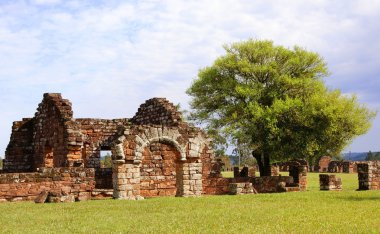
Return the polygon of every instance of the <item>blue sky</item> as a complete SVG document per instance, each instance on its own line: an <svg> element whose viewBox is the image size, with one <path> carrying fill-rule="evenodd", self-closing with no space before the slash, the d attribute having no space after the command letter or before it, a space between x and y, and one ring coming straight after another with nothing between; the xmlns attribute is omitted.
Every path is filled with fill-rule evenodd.
<svg viewBox="0 0 380 234"><path fill-rule="evenodd" d="M185 93L200 68L211 64L223 51L222 44L253 38L274 40L275 44L291 47L297 45L321 54L327 61L331 74L326 80L328 87L341 89L343 93L357 95L360 102L375 110L380 110L380 29L380 1L361 0L357 1L302 1L200 0L188 1L172 0L164 1L64 0L1 0L0 8L0 156L2 156L8 142L13 121L26 117L32 117L44 92L59 92L73 103L74 118L88 117L109 118L132 117L141 103L152 97L166 97L171 101L188 108L189 97ZM380 151L380 115L373 122L373 127L367 134L357 138L345 151Z"/></svg>

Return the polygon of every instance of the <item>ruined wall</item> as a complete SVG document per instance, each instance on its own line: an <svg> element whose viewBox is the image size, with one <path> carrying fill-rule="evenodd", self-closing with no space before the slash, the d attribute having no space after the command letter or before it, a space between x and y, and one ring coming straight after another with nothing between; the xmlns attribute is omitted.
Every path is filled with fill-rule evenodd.
<svg viewBox="0 0 380 234"><path fill-rule="evenodd" d="M140 168L140 183L141 181L140 190L140 195L144 197L167 196L175 196L177 193L177 186L181 183L179 180L184 178L181 177L182 165L180 161L180 155L178 151L172 146L156 142L147 147L146 148L143 154L142 164Z"/></svg>
<svg viewBox="0 0 380 234"><path fill-rule="evenodd" d="M38 168L45 167L55 167L74 166L81 163L81 155L82 137L80 133L78 124L73 120L71 104L68 100L62 98L60 94L54 93L45 93L42 101L38 106L37 111L33 119L26 119L21 122L15 122L12 131L11 139L6 152L5 159L5 171L21 172L28 171L34 171ZM22 160L21 152L25 153Z"/></svg>
<svg viewBox="0 0 380 234"><path fill-rule="evenodd" d="M214 178L207 178L209 179L203 181L203 194L212 195L221 195L228 194L229 192L229 184L232 183L236 183L236 179L234 178L230 178L216 177ZM244 182L247 181L246 179Z"/></svg>
<svg viewBox="0 0 380 234"><path fill-rule="evenodd" d="M95 184L94 175L94 169L86 168L43 168L40 172L24 173L10 173L0 174L0 201L27 201L34 200L41 192L46 191L59 195L73 195L76 200L85 200L90 198L91 192L94 188Z"/></svg>
<svg viewBox="0 0 380 234"><path fill-rule="evenodd" d="M256 194L257 192L254 188L252 184L253 183L247 182L244 182L240 183L230 183L229 186L229 194L232 195L250 194Z"/></svg>
<svg viewBox="0 0 380 234"><path fill-rule="evenodd" d="M309 167L308 162L304 159L293 159L295 160L291 160L286 162L275 163L279 166L279 171L281 172L285 172L289 171L289 167L295 165L300 165L307 166L309 172Z"/></svg>
<svg viewBox="0 0 380 234"><path fill-rule="evenodd" d="M329 190L338 191L342 190L342 185L341 178L337 177L334 175L320 174L319 176L320 186L320 190Z"/></svg>
<svg viewBox="0 0 380 234"><path fill-rule="evenodd" d="M228 185L229 181L224 178L222 178L221 169L222 165L221 162L216 161L215 162L212 154L213 154L212 150L211 150L206 146L203 150L201 154L202 168L202 188L203 194L226 194L228 191Z"/></svg>
<svg viewBox="0 0 380 234"><path fill-rule="evenodd" d="M342 161L343 173L357 173L357 162L349 161L344 161L343 163Z"/></svg>
<svg viewBox="0 0 380 234"><path fill-rule="evenodd" d="M95 168L95 179L96 183L95 187L98 189L113 189L112 174L112 168Z"/></svg>
<svg viewBox="0 0 380 234"><path fill-rule="evenodd" d="M86 118L74 120L71 104L68 100L62 98L60 94L46 93L38 107L34 118L15 123L11 139L6 156L6 163L8 170L33 171L40 169L63 167L76 167L95 168L95 175L96 187L102 189L114 188L114 198L129 199L140 199L142 195L146 197L161 196L200 196L210 184L210 179L216 178L222 181L219 166L215 161L210 145L210 139L199 128L193 127L182 121L181 116L174 105L163 98L153 98L142 104L133 119L115 119L111 120ZM105 169L100 167L100 150L112 150L113 169Z"/></svg>
<svg viewBox="0 0 380 234"><path fill-rule="evenodd" d="M298 184L294 183L293 177L289 176L264 176L260 177L248 177L226 178L209 178L207 185L204 190L205 194L212 195L216 195L231 194L231 189L230 184L245 184L245 188L247 183L251 183L254 190L252 193L272 193L279 192L296 191L300 191Z"/></svg>
<svg viewBox="0 0 380 234"><path fill-rule="evenodd" d="M81 150L82 158L84 162L84 167L99 168L100 166L100 150L111 150L111 144L115 139L115 135L120 127L128 124L128 118L120 119L112 119L114 120L100 119L82 118L76 120L80 126L81 133L83 137L83 147Z"/></svg>
<svg viewBox="0 0 380 234"><path fill-rule="evenodd" d="M34 156L33 147L33 130L35 119L25 118L21 121L15 121L13 124L11 137L5 153L6 156L4 160L4 172L28 172L33 170L33 154Z"/></svg>
<svg viewBox="0 0 380 234"><path fill-rule="evenodd" d="M300 191L306 191L307 187L307 175L308 167L304 165L291 165L289 168L289 176L293 177L294 184L297 184L300 189Z"/></svg>
<svg viewBox="0 0 380 234"><path fill-rule="evenodd" d="M174 105L164 98L153 98L148 100L138 108L138 110L134 117L131 120L132 123L139 125L159 125L172 126L176 126L182 121L180 111L179 113Z"/></svg>
<svg viewBox="0 0 380 234"><path fill-rule="evenodd" d="M333 173L342 173L343 171L343 162L341 161L330 161L328 165L328 172Z"/></svg>
<svg viewBox="0 0 380 234"><path fill-rule="evenodd" d="M282 192L286 192L286 187L293 184L293 177L289 176L264 176L260 177L257 177L253 178L251 182L258 193L269 193Z"/></svg>
<svg viewBox="0 0 380 234"><path fill-rule="evenodd" d="M318 161L318 172L326 172L328 171L328 167L330 160L331 162L331 157L329 156L321 156Z"/></svg>
<svg viewBox="0 0 380 234"><path fill-rule="evenodd" d="M141 105L137 113L131 120L133 125L125 126L117 138L113 147L114 171L118 175L114 175L114 186L117 186L115 196L120 199L139 199L141 196L146 197L159 196L163 195L168 196L201 196L203 189L203 180L214 172L212 165L214 161L212 151L207 147L210 141L207 137L200 129L190 126L182 121L179 114L173 104L161 98L155 98L147 101ZM133 173L133 178L127 178Z"/></svg>
<svg viewBox="0 0 380 234"><path fill-rule="evenodd" d="M78 166L82 164L81 154L82 140L82 136L78 125L73 118L73 113L70 101L62 98L61 94L55 93L51 93L47 94L44 94L44 98L37 108L37 112L35 116L36 122L34 132L33 147L34 145L35 163L35 168L46 167L53 167Z"/></svg>
<svg viewBox="0 0 380 234"><path fill-rule="evenodd" d="M380 188L380 161L369 161L367 162L358 163L357 165L358 173L359 186L359 190L379 190Z"/></svg>

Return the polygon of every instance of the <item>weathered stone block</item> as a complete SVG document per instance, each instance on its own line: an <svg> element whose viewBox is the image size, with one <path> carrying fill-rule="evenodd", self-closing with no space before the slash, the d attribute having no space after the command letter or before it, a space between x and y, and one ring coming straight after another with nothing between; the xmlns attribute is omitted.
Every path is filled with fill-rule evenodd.
<svg viewBox="0 0 380 234"><path fill-rule="evenodd" d="M47 199L49 192L47 191L43 191L35 198L34 202L37 203L45 203L45 202Z"/></svg>

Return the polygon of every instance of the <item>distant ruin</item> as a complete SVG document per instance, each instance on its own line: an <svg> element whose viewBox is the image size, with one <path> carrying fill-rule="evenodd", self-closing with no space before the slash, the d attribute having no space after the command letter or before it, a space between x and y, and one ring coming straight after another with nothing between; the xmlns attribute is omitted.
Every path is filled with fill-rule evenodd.
<svg viewBox="0 0 380 234"><path fill-rule="evenodd" d="M141 199L145 197L168 196L199 196L203 194L229 194L229 184L240 181L249 182L256 181L253 185L261 184L257 191L278 191L260 187L265 186L279 186L270 181L279 180L267 178L265 183L251 177L237 180L233 178L222 178L219 163L215 160L211 145L211 141L203 131L184 122L175 106L164 98L151 98L141 105L133 118L109 119L73 118L72 104L58 93L45 93L33 118L26 118L13 123L11 137L5 153L4 167L0 174L0 201L30 200L37 199L43 202L47 195L51 201L77 201L100 197L111 196L117 199ZM112 152L112 168L101 168L101 151ZM298 178L298 174L282 179L295 186L293 178Z"/></svg>

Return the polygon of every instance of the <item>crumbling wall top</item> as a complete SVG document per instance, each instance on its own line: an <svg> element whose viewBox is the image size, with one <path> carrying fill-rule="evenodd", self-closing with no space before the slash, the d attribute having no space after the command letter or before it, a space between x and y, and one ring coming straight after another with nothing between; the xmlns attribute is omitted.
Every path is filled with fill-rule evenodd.
<svg viewBox="0 0 380 234"><path fill-rule="evenodd" d="M38 112L44 111L43 110L44 107L45 109L45 103L52 106L56 107L59 115L63 120L71 119L73 116L72 106L71 102L67 99L63 99L60 93L44 93L42 102L40 103L38 108L37 109ZM36 112L36 116L39 114L37 113Z"/></svg>
<svg viewBox="0 0 380 234"><path fill-rule="evenodd" d="M154 98L147 100L144 104L140 105L139 109L135 115L131 120L132 123L140 125L162 125L177 126L181 121L182 123L181 113L177 111L177 108L170 102L164 98Z"/></svg>

